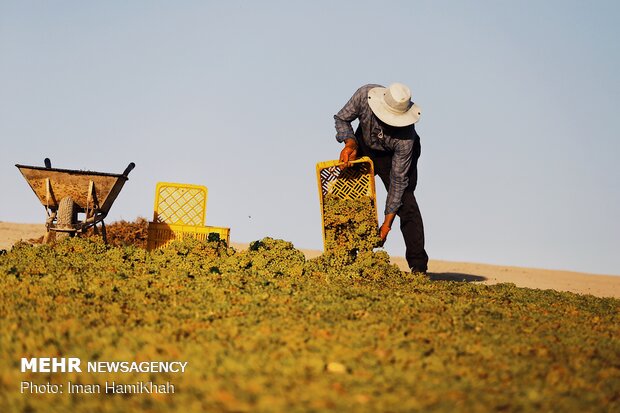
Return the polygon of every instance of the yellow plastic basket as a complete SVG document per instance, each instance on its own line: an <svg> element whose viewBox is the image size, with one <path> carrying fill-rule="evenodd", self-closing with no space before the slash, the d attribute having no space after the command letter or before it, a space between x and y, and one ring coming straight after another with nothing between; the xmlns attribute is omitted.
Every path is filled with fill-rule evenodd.
<svg viewBox="0 0 620 413"><path fill-rule="evenodd" d="M342 163L338 160L319 162L316 166L319 195L321 208L323 241L325 247L324 197L328 194L334 195L341 199L357 199L366 196L371 198L375 214L377 216L376 195L374 172L374 167L371 159L367 157L362 157L352 162L350 167L342 169Z"/></svg>
<svg viewBox="0 0 620 413"><path fill-rule="evenodd" d="M175 240L180 240L186 237L192 237L205 241L216 239L225 241L229 246L230 236L230 228L208 226L204 226L206 215L206 207L208 191L206 186L187 184L160 182L156 187L153 222L149 222L147 242L147 251L165 247Z"/></svg>
<svg viewBox="0 0 620 413"><path fill-rule="evenodd" d="M176 225L204 225L206 216L206 207L208 191L205 186L164 182L159 182L156 187L156 192L153 222L158 223L164 223Z"/></svg>
<svg viewBox="0 0 620 413"><path fill-rule="evenodd" d="M230 228L207 226L169 225L171 224L149 222L147 244L147 250L152 250L165 247L175 240L181 240L187 237L192 237L203 241L207 241L217 239L225 241L228 246L230 242Z"/></svg>

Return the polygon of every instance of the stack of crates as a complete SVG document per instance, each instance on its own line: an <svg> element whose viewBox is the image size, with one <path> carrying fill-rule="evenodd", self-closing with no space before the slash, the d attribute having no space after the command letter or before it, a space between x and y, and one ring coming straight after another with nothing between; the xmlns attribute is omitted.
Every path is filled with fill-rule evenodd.
<svg viewBox="0 0 620 413"><path fill-rule="evenodd" d="M341 199L357 199L366 196L371 198L375 216L377 215L376 196L374 173L374 167L371 159L367 157L362 157L352 162L350 166L346 168L342 168L343 164L337 160L321 162L317 163L316 167L319 195L321 208L324 248L325 246L324 197L329 194L333 195Z"/></svg>
<svg viewBox="0 0 620 413"><path fill-rule="evenodd" d="M229 244L230 228L205 226L207 197L208 191L206 186L163 182L159 182L156 187L153 222L149 222L147 244L147 250L152 250L165 247L175 240L191 237L206 241L217 240L222 240Z"/></svg>

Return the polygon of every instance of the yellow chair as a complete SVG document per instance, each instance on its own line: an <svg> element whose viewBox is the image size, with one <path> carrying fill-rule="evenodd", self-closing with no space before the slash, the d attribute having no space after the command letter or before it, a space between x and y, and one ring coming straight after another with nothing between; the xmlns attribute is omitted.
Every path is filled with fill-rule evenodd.
<svg viewBox="0 0 620 413"><path fill-rule="evenodd" d="M149 251L167 246L172 242L189 236L202 240L224 240L228 246L230 235L230 228L205 226L207 197L208 191L206 187L199 185L159 182L156 187L153 222L149 222L148 230L147 247Z"/></svg>

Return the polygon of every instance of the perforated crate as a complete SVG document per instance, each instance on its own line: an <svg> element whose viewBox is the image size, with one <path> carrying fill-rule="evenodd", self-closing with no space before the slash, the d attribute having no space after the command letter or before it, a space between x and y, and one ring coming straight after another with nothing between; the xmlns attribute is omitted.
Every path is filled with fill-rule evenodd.
<svg viewBox="0 0 620 413"><path fill-rule="evenodd" d="M165 223L173 225L204 225L206 216L206 207L208 191L205 186L164 182L159 182L156 187L156 191L153 222L158 223Z"/></svg>
<svg viewBox="0 0 620 413"><path fill-rule="evenodd" d="M329 194L334 195L341 199L357 199L363 197L371 197L373 207L376 217L377 213L375 181L374 176L374 167L371 159L367 157L361 157L351 163L349 167L342 169L342 163L337 160L321 162L317 163L316 168L322 219L322 232L324 245L325 247L324 197Z"/></svg>
<svg viewBox="0 0 620 413"><path fill-rule="evenodd" d="M204 226L206 215L206 208L208 189L200 185L160 182L156 187L153 222L149 222L147 242L147 249L152 250L165 247L175 240L180 240L187 237L191 237L205 241L216 239L224 240L228 246L230 239L230 228L209 226Z"/></svg>
<svg viewBox="0 0 620 413"><path fill-rule="evenodd" d="M175 240L181 240L187 237L192 237L204 241L208 241L216 239L225 241L228 246L230 242L230 228L207 226L176 225L171 224L149 222L147 244L147 250L152 250L165 247Z"/></svg>

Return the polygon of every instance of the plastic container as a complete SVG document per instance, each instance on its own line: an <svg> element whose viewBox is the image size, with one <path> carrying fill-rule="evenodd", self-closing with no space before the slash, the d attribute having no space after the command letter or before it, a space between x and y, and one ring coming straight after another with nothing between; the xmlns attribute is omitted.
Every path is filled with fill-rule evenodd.
<svg viewBox="0 0 620 413"><path fill-rule="evenodd" d="M205 226L208 189L200 185L160 182L156 187L153 221L148 224L147 251L165 247L175 240L180 240L186 237L191 237L205 241L220 239L224 241L229 245L230 239L230 228L210 226Z"/></svg>
<svg viewBox="0 0 620 413"><path fill-rule="evenodd" d="M208 191L205 186L198 185L186 184L163 182L159 182L156 187L156 191L153 222L158 223L165 223L177 225L204 225L206 217L206 207Z"/></svg>
<svg viewBox="0 0 620 413"><path fill-rule="evenodd" d="M377 213L375 181L374 176L374 166L371 159L367 157L362 157L350 163L349 167L342 169L342 163L337 160L321 162L317 163L316 168L322 220L322 230L324 246L325 242L324 203L324 197L329 194L334 195L341 199L356 199L367 196L371 198L376 217Z"/></svg>
<svg viewBox="0 0 620 413"><path fill-rule="evenodd" d="M170 224L149 222L147 244L147 250L152 250L165 247L175 240L181 240L186 237L192 237L202 241L223 240L228 246L230 242L230 228L207 226L177 225Z"/></svg>

